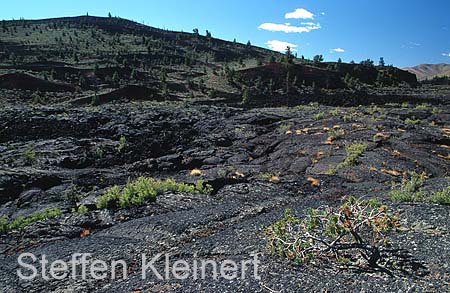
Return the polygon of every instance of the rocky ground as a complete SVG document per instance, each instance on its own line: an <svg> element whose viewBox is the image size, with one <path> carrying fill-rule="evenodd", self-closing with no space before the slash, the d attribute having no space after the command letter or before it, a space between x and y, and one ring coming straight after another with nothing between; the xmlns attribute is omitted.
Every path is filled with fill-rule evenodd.
<svg viewBox="0 0 450 293"><path fill-rule="evenodd" d="M383 106L333 107L314 104L307 106L248 109L183 102L132 102L91 106L31 106L11 105L0 110L0 214L12 219L30 215L46 208L60 208L64 213L56 218L35 222L21 230L14 230L0 236L0 283L4 292L42 291L63 292L73 291L126 292L239 292L357 291L442 292L449 290L450 226L448 206L425 203L392 203L388 196L394 182L398 182L410 171L425 172L429 175L425 187L436 191L449 185L450 109L447 105L388 104ZM344 195L379 198L401 214L402 230L389 236L395 247L408 251L402 269L393 270L394 276L360 267L340 267L333 260L296 265L287 262L267 250L262 225L270 225L289 207L300 217L307 207L338 204ZM160 253L171 253L173 259L245 260L257 253L261 262L259 268L260 280L250 278L243 280L159 280L151 276L143 280L140 274L141 252L150 256ZM68 279L23 281L16 274L18 254L29 251L37 256L45 255L51 260L68 260L75 252L92 253L94 258L108 261L122 259L130 264L128 278L113 281L79 280ZM214 187L211 195L201 195L168 192L142 207L102 210L96 210L95 203L108 187L139 177L171 178L188 183L203 179ZM368 147L355 165L329 172L346 158L345 147L355 143L366 143ZM80 215L72 210L83 203L90 211ZM333 130L345 130L332 140ZM165 265L162 259L156 264L161 268Z"/></svg>
<svg viewBox="0 0 450 293"><path fill-rule="evenodd" d="M395 184L410 177L410 172L427 173L423 191L428 195L450 186L450 90L447 85L419 84L415 75L383 63L376 65L370 59L358 63L322 62L320 58L296 58L288 49L285 55L246 44L217 39L210 34L177 32L154 28L120 18L83 16L42 20L1 21L0 34L0 292L353 292L450 292L450 227L448 202L434 203L426 196L415 202L393 202L389 193ZM396 252L387 256L390 273L368 268L364 262L350 266L339 265L334 258L318 258L303 264L290 263L268 250L263 227L275 223L288 207L300 218L309 207L338 206L344 197L351 195L361 198L378 198L400 215L400 229L388 235ZM159 253L170 254L170 260L246 261L257 256L259 279L249 275L244 279L215 279L208 273L206 279L159 280L156 275L141 276L141 254L151 257ZM32 253L39 258L45 255L50 260L70 261L74 253L92 253L92 258L107 262L122 260L127 263L127 278L96 280L91 277L82 281L79 265L74 277L47 280L41 276L31 281L20 279L18 257L23 253ZM99 201L115 184L121 187L141 176L168 179L191 184L202 180L214 190L210 193L165 192L139 206L97 208ZM344 167L341 163L348 159L347 147L362 144L365 150ZM161 257L155 264L160 271L166 265Z"/></svg>

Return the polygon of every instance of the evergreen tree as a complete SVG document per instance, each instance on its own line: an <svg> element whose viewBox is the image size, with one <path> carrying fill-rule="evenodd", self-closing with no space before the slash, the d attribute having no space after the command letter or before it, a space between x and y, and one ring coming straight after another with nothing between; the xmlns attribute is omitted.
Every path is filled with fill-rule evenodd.
<svg viewBox="0 0 450 293"><path fill-rule="evenodd" d="M293 63L293 57L290 46L287 46L285 54L285 62L286 64L290 64Z"/></svg>
<svg viewBox="0 0 450 293"><path fill-rule="evenodd" d="M324 60L322 55L315 55L313 59L314 63L317 64L321 62L323 62L323 60Z"/></svg>

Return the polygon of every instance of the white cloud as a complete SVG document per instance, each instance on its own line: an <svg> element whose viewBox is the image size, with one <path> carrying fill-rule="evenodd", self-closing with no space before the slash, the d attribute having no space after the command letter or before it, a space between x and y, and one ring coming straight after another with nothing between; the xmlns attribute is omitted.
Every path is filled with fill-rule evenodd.
<svg viewBox="0 0 450 293"><path fill-rule="evenodd" d="M297 8L299 9L295 9L295 11L291 12L285 14L285 18L288 19L314 19L314 14L311 12L303 8Z"/></svg>
<svg viewBox="0 0 450 293"><path fill-rule="evenodd" d="M339 53L343 53L346 51L342 48L335 48L331 50L334 52Z"/></svg>
<svg viewBox="0 0 450 293"><path fill-rule="evenodd" d="M309 32L313 30L321 29L321 25L318 23L307 22L309 23L302 23L302 26L293 26L289 23L283 24L269 23L265 23L261 24L258 28L264 30L266 30L274 32L297 33Z"/></svg>
<svg viewBox="0 0 450 293"><path fill-rule="evenodd" d="M288 46L291 48L291 51L296 51L297 45L287 42L276 40L270 40L265 43L271 50L282 52L285 52Z"/></svg>
<svg viewBox="0 0 450 293"><path fill-rule="evenodd" d="M450 53L442 53L442 55L446 57L450 57Z"/></svg>

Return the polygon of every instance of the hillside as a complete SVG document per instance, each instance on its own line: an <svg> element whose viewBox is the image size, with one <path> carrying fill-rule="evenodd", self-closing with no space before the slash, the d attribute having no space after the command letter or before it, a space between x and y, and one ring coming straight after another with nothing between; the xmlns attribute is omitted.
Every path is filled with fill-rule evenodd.
<svg viewBox="0 0 450 293"><path fill-rule="evenodd" d="M414 87L418 84L415 76L395 67L378 67L369 62L353 64L314 61L306 59L298 59L291 55L286 59L286 55L247 44L243 44L216 39L208 32L205 37L197 33L173 32L154 28L123 19L83 16L78 17L38 20L2 21L0 32L0 74L26 74L32 77L21 76L26 80L35 78L32 87L22 87L23 82L15 82L13 86L3 80L3 88L32 89L42 92L54 92L50 89L72 86L79 89L70 97L79 99L99 93L104 97L109 92L115 93L116 89L125 87L130 84L142 87L142 91L149 91L167 99L208 99L211 95L228 103L240 103L245 89L260 100L252 99L254 105L271 103L275 105L285 103L288 95L296 95L308 99L313 89L336 89L349 90L374 87L389 87L404 83ZM59 96L54 98L50 93L46 100L63 102ZM126 89L119 91L127 96ZM44 81L38 87L39 80Z"/></svg>
<svg viewBox="0 0 450 293"><path fill-rule="evenodd" d="M446 64L442 63L443 64L423 64L412 67L402 68L416 75L418 80L432 79L434 77L446 76L450 76L450 64Z"/></svg>
<svg viewBox="0 0 450 293"><path fill-rule="evenodd" d="M358 63L326 62L319 56L311 60L243 44L216 39L213 35L162 30L119 18L82 16L41 20L2 21L0 30L0 292L336 292L447 292L450 279L445 259L450 259L450 224L448 220L450 201L450 86L417 83L416 75L392 66L375 66L370 59ZM189 275L195 266L180 277L160 278L148 268L146 277L142 278L143 254L148 262L159 253L165 255L153 262L156 270L165 276L164 269L180 263L209 262L204 278ZM68 275L63 266L77 253L91 254L90 258L112 264L105 279L94 273L82 279L85 268L75 260ZM19 257L26 252L37 256L38 278L26 281L17 274ZM233 275L233 264L248 274ZM125 266L112 266L116 261L125 261ZM217 277L215 271L226 271Z"/></svg>

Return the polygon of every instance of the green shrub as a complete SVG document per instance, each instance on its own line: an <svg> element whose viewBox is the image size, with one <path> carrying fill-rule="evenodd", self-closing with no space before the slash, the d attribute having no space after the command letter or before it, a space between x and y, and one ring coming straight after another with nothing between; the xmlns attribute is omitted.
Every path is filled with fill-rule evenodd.
<svg viewBox="0 0 450 293"><path fill-rule="evenodd" d="M0 218L0 233L5 233L12 230L20 230L35 222L44 220L54 218L62 214L62 210L54 208L56 209L47 209L41 212L37 212L28 217L22 217L15 219L9 222L6 217Z"/></svg>
<svg viewBox="0 0 450 293"><path fill-rule="evenodd" d="M416 105L415 109L418 110L424 110L428 108L430 106L426 103L424 103Z"/></svg>
<svg viewBox="0 0 450 293"><path fill-rule="evenodd" d="M126 138L125 136L121 136L119 140L119 143L116 148L117 152L122 153L126 146Z"/></svg>
<svg viewBox="0 0 450 293"><path fill-rule="evenodd" d="M104 154L104 153L103 149L99 146L96 146L95 149L95 153L97 157L102 158L103 158Z"/></svg>
<svg viewBox="0 0 450 293"><path fill-rule="evenodd" d="M340 207L324 207L317 209L309 209L306 216L302 219L293 216L289 209L285 210L283 217L265 229L265 234L268 242L268 246L271 251L288 260L297 263L307 261L317 256L336 257L339 262L350 262L349 256L357 263L361 255L371 267L376 267L381 257L380 250L389 243L386 234L399 226L397 217L388 212L388 208L380 202L374 199L364 200L358 200L350 196Z"/></svg>
<svg viewBox="0 0 450 293"><path fill-rule="evenodd" d="M397 202L429 202L437 204L446 205L450 205L450 186L447 187L439 191L428 191L423 188L425 181L427 177L426 173L422 173L410 172L410 178L403 178L401 184L394 185L389 193L391 200Z"/></svg>
<svg viewBox="0 0 450 293"><path fill-rule="evenodd" d="M354 115L352 114L348 114L350 115L345 114L343 117L343 121L345 122L352 121L354 117Z"/></svg>
<svg viewBox="0 0 450 293"><path fill-rule="evenodd" d="M30 148L29 148L25 150L26 151L22 154L22 158L26 161L25 162L30 164L35 160L36 156L36 154L34 150Z"/></svg>
<svg viewBox="0 0 450 293"><path fill-rule="evenodd" d="M412 172L410 174L410 179L403 178L400 185L394 185L392 190L388 193L392 201L399 202L415 202L424 200L426 194L422 189L425 182L426 174L424 173L418 174L420 173Z"/></svg>
<svg viewBox="0 0 450 293"><path fill-rule="evenodd" d="M336 170L339 169L355 165L359 162L358 161L359 157L367 150L367 144L363 143L357 143L350 145L346 146L346 159L341 163L336 166Z"/></svg>
<svg viewBox="0 0 450 293"><path fill-rule="evenodd" d="M438 114L442 112L442 109L441 109L437 107L433 107L432 109L432 113L434 114Z"/></svg>
<svg viewBox="0 0 450 293"><path fill-rule="evenodd" d="M440 191L432 192L431 195L430 199L432 203L434 203L444 205L450 205L450 186L449 186Z"/></svg>
<svg viewBox="0 0 450 293"><path fill-rule="evenodd" d="M314 115L314 117L315 120L320 120L324 118L325 117L325 113L324 112L320 112Z"/></svg>
<svg viewBox="0 0 450 293"><path fill-rule="evenodd" d="M73 204L76 204L80 199L81 190L76 186L78 185L71 183L68 188L63 192L64 198L68 201Z"/></svg>
<svg viewBox="0 0 450 293"><path fill-rule="evenodd" d="M297 110L304 111L311 111L315 109L319 106L319 103L315 102L312 102L306 105L299 105L295 107Z"/></svg>
<svg viewBox="0 0 450 293"><path fill-rule="evenodd" d="M82 204L78 207L77 212L77 213L81 215L85 214L89 212L89 209L83 204Z"/></svg>
<svg viewBox="0 0 450 293"><path fill-rule="evenodd" d="M242 103L243 105L247 105L250 104L251 100L251 98L248 88L245 88L242 95Z"/></svg>
<svg viewBox="0 0 450 293"><path fill-rule="evenodd" d="M404 122L409 125L417 125L421 123L421 120L420 119L410 118L406 118Z"/></svg>
<svg viewBox="0 0 450 293"><path fill-rule="evenodd" d="M212 98L213 99L217 97L217 91L214 89L210 89L208 92L208 97Z"/></svg>
<svg viewBox="0 0 450 293"><path fill-rule="evenodd" d="M278 132L281 134L284 134L292 128L294 124L293 122L288 122L280 124L278 128Z"/></svg>
<svg viewBox="0 0 450 293"><path fill-rule="evenodd" d="M336 109L331 110L330 109L329 114L333 116L338 116L339 114L339 110L337 107Z"/></svg>
<svg viewBox="0 0 450 293"><path fill-rule="evenodd" d="M7 217L0 217L0 234L3 234L7 232L8 230L8 225L9 223Z"/></svg>
<svg viewBox="0 0 450 293"><path fill-rule="evenodd" d="M226 178L227 174L227 171L224 169L218 169L217 172L217 176L220 178Z"/></svg>
<svg viewBox="0 0 450 293"><path fill-rule="evenodd" d="M345 135L345 130L340 128L336 129L332 128L328 133L329 139L332 140L344 137Z"/></svg>
<svg viewBox="0 0 450 293"><path fill-rule="evenodd" d="M173 179L157 180L153 178L140 177L136 180L128 183L122 188L115 186L107 190L99 199L97 203L97 208L102 209L116 205L120 207L140 206L145 204L148 201L155 201L157 196L158 195L168 191L173 191L183 193L199 193L208 194L212 192L212 187L208 184L204 184L204 180L197 180L194 185L182 183L178 183Z"/></svg>

